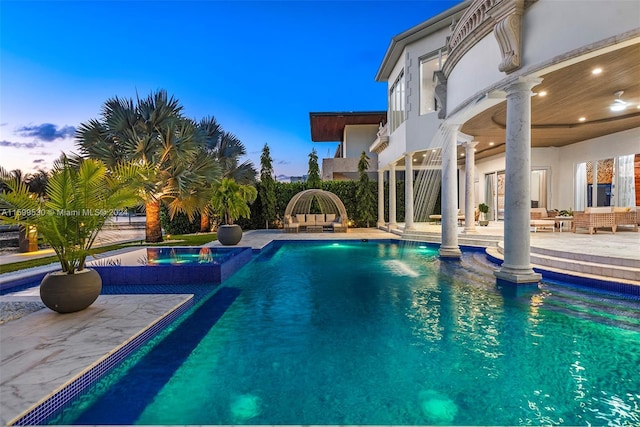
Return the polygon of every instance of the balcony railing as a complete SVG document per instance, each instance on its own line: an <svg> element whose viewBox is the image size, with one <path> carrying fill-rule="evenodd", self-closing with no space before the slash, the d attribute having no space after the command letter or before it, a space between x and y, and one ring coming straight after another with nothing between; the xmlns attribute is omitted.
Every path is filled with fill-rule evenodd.
<svg viewBox="0 0 640 427"><path fill-rule="evenodd" d="M374 152L378 154L384 150L389 144L388 126L387 124L381 125L377 133L376 138L372 144L369 149L370 152Z"/></svg>

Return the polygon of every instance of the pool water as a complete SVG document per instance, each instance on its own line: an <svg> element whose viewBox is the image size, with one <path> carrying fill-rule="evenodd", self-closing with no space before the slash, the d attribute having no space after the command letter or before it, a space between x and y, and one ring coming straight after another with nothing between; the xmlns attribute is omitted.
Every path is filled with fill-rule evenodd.
<svg viewBox="0 0 640 427"><path fill-rule="evenodd" d="M370 242L306 244L287 244L252 261L200 302L193 313L128 367L110 375L52 422L60 424L265 424L506 425L640 425L640 302L630 298L544 284L524 292L513 292L513 288L498 288L482 253L465 252L460 263L440 260L432 246Z"/></svg>
<svg viewBox="0 0 640 427"><path fill-rule="evenodd" d="M238 250L235 248L220 248L198 247L153 247L151 248L146 248L146 265L167 265L190 264L220 264L232 256Z"/></svg>

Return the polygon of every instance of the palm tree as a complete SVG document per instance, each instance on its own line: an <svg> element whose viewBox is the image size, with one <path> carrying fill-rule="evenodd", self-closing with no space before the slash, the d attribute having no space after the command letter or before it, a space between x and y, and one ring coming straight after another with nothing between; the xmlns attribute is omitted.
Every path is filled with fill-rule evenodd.
<svg viewBox="0 0 640 427"><path fill-rule="evenodd" d="M203 155L212 156L218 163L221 169L221 174L223 178L231 178L240 184L244 185L255 184L257 172L250 159L240 163L240 157L246 155L246 149L243 143L236 136L229 132L224 131L222 127L214 117L210 116L202 119L199 124L200 131L204 134L206 149ZM200 231L205 232L210 231L210 216L212 213L210 204L208 202L211 197L209 197L201 208L200 212L201 216ZM208 189L213 190L213 186L209 186Z"/></svg>
<svg viewBox="0 0 640 427"><path fill-rule="evenodd" d="M160 221L160 203L167 204L170 216L183 211L191 221L201 208L202 200L208 200L210 195L205 188L220 177L220 169L213 157L202 155L206 148L206 137L195 122L182 116L182 107L176 98L168 96L166 90L161 90L142 99L137 98L135 103L130 99L113 98L106 101L103 107L101 120L91 120L79 126L76 136L80 148L84 154L101 160L111 167L123 162L134 162L140 169L141 197L144 201L146 212L146 242L162 242L162 233Z"/></svg>
<svg viewBox="0 0 640 427"><path fill-rule="evenodd" d="M5 219L28 228L35 227L38 232L53 249L58 257L63 272L70 274L83 270L86 258L89 254L96 237L113 210L137 203L135 191L129 183L137 171L130 167L115 167L112 171L108 171L105 163L94 159L69 158L64 155L56 161L47 185L45 197L37 197L29 189L28 185L0 167L0 179L10 188L10 192L0 194L0 203L3 207L16 212L15 216Z"/></svg>
<svg viewBox="0 0 640 427"><path fill-rule="evenodd" d="M249 160L239 163L240 157L246 155L246 149L243 143L233 134L226 131L222 133L219 144L216 151L216 156L222 168L223 173L223 177L231 178L240 184L246 185L255 183L257 172L252 162Z"/></svg>
<svg viewBox="0 0 640 427"><path fill-rule="evenodd" d="M42 197L46 194L46 189L49 177L49 175L46 171L40 170L34 174L29 174L25 180L31 192L38 195L38 197Z"/></svg>

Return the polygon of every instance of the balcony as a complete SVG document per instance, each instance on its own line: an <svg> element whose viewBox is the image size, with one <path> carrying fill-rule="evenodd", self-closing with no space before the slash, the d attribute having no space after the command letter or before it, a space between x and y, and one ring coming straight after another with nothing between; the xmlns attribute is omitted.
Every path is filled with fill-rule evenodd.
<svg viewBox="0 0 640 427"><path fill-rule="evenodd" d="M389 143L388 124L379 127L376 138L372 144L369 148L369 152L374 152L379 155L388 145Z"/></svg>

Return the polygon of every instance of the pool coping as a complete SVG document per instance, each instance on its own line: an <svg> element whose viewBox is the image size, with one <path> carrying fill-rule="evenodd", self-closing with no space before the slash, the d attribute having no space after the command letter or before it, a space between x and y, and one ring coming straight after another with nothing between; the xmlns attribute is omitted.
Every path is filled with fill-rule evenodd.
<svg viewBox="0 0 640 427"><path fill-rule="evenodd" d="M32 337L40 355L32 348L26 348L3 358L3 398L0 403L3 425L31 425L40 424L119 364L122 360L138 349L193 306L193 295L166 294L162 295L102 295L92 307L82 312L60 315L45 309L2 325L3 353L8 353L15 342L25 339L24 334L32 331L36 336L39 331L43 336ZM48 380L38 377L34 379L38 369L55 371L55 366L61 366L71 371L71 376L60 385L63 375L59 379L53 374ZM96 336L95 326L101 324L112 334L118 335L107 340L101 337L101 348L92 338ZM87 366L88 357L85 350L87 344L91 345L92 351L100 356ZM135 312L142 316L135 321L129 317L119 317L120 325L114 312L121 309L120 315ZM65 332L60 335L49 338L47 328ZM67 340L75 343L67 348ZM38 399L40 392L48 394ZM24 370L24 363L28 364L28 370ZM78 327L79 322L87 327ZM65 347L61 350L60 341ZM47 387L52 390L47 393Z"/></svg>

